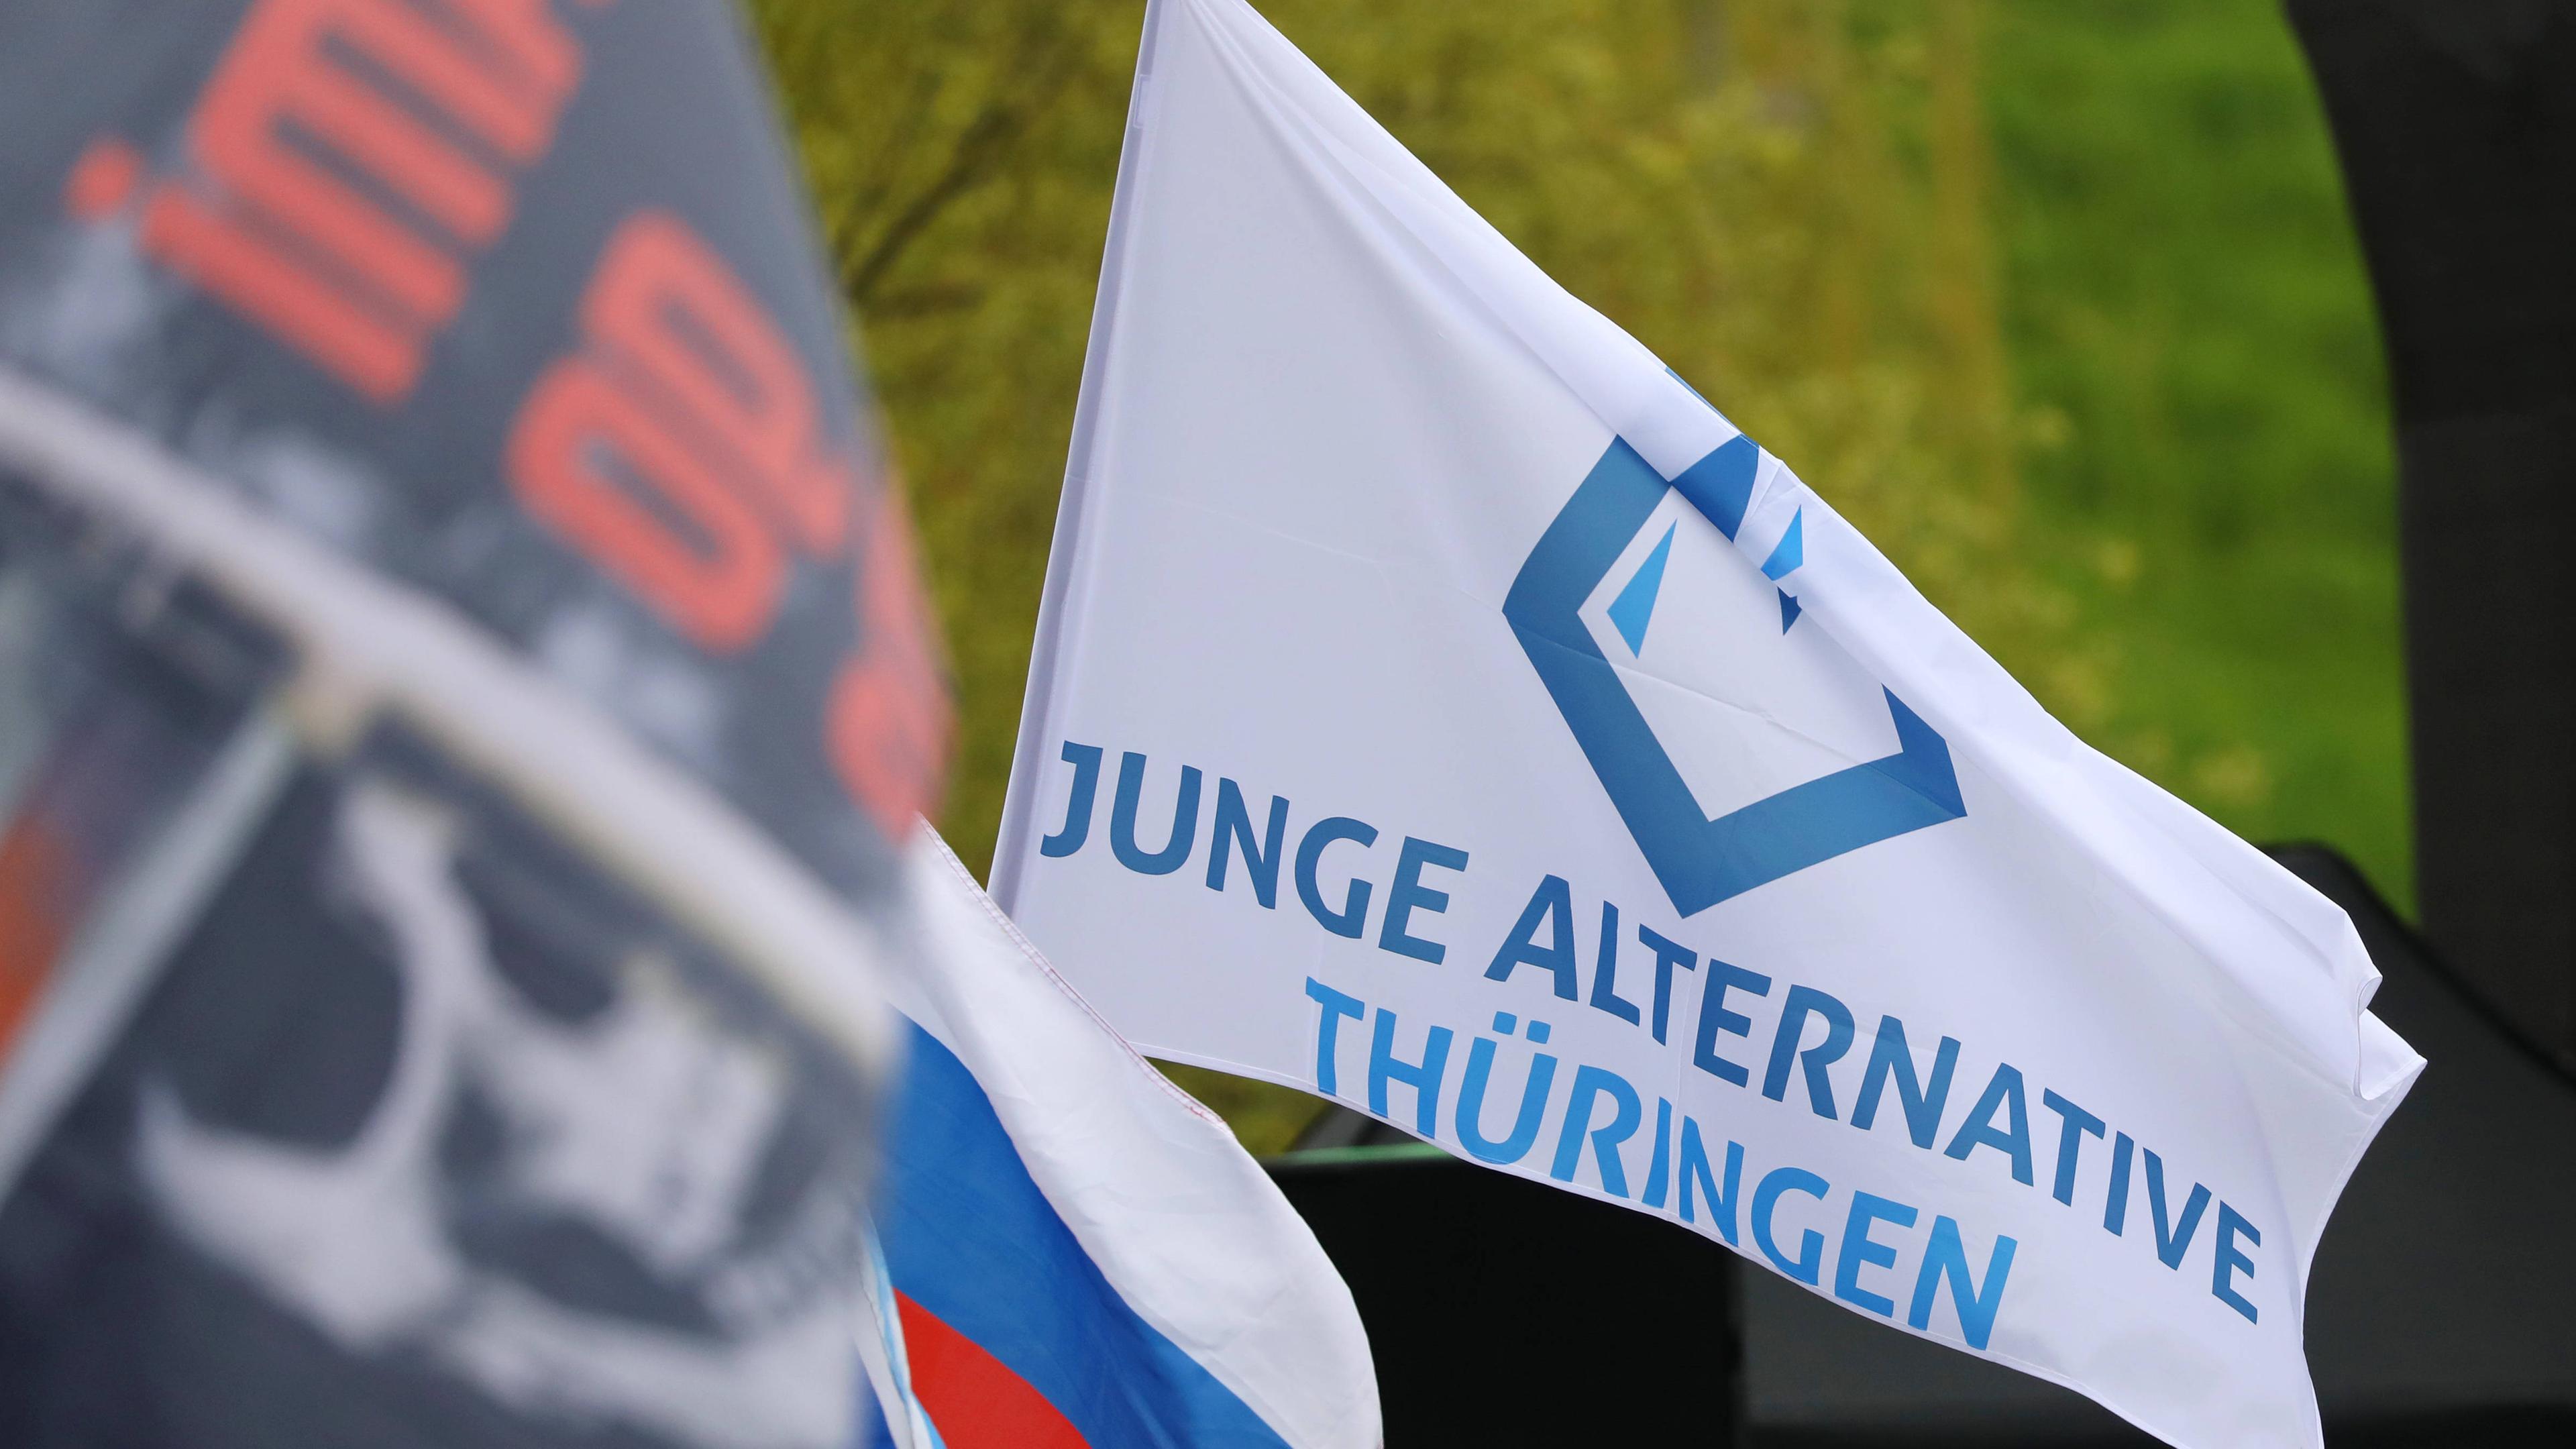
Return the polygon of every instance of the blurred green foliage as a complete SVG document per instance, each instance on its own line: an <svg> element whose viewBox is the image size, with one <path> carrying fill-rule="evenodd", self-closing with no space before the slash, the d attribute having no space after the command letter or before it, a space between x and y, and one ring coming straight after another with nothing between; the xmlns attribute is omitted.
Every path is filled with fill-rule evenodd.
<svg viewBox="0 0 2576 1449"><path fill-rule="evenodd" d="M1638 336L1851 517L1921 588L2083 735L2249 836L2327 838L2401 894L2408 880L2388 437L2373 320L2319 112L2286 26L2269 0L1528 0L1472 7L1423 0L1267 0L1264 14L1550 274ZM755 7L908 483L953 656L962 732L943 829L971 866L988 862L1012 747L1122 133L1142 0L756 0ZM1282 1146L1312 1106L1292 1092L1179 1070L1258 1150Z"/></svg>
<svg viewBox="0 0 2576 1449"><path fill-rule="evenodd" d="M2411 910L2412 884L2395 557L2394 459L2376 323L2322 115L2303 61L2274 0L2102 0L2077 7L2027 0L1995 6L1987 96L2002 183L1993 222L2004 262L2001 294L2019 412L2021 481L2028 511L2050 527L2050 573L2084 600L2083 630L2119 648L2110 694L2082 727L2092 741L2252 839L2319 838L2349 851L2381 888Z"/></svg>

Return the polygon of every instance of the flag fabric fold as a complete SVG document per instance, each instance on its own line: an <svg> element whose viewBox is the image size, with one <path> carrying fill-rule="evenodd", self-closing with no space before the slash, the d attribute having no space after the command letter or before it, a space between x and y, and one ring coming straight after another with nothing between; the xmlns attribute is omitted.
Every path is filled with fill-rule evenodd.
<svg viewBox="0 0 2576 1449"><path fill-rule="evenodd" d="M2342 912L2223 829L2077 739L1927 601L1815 491L1617 326L1548 280L1241 0L1157 0L1150 9L993 894L1108 1019L1147 1052L1316 1090L1486 1164L1672 1218L1857 1311L2073 1387L2177 1444L2316 1444L2320 1431L2299 1341L2306 1272L2342 1183L2423 1062L2365 1009L2378 976Z"/></svg>
<svg viewBox="0 0 2576 1449"><path fill-rule="evenodd" d="M888 1182L879 1221L915 1392L947 1449L1056 1449L1140 1445L1371 1449L1379 1442L1378 1405L1368 1345L1348 1290L1306 1226L1221 1120L1169 1082L1087 1007L926 827L911 852L907 882L921 918L921 950L891 990L911 1025L909 1074L889 1138Z"/></svg>

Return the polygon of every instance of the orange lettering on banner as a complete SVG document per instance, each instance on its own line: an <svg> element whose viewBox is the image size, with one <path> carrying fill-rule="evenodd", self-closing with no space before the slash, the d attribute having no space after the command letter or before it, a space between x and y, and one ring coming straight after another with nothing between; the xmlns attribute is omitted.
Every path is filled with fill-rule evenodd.
<svg viewBox="0 0 2576 1449"><path fill-rule="evenodd" d="M79 895L79 872L74 854L43 816L28 812L13 822L0 842L0 1060L4 1060L50 976L66 939L71 911Z"/></svg>
<svg viewBox="0 0 2576 1449"><path fill-rule="evenodd" d="M846 542L848 499L840 473L822 466L812 385L795 351L725 263L676 217L649 208L624 221L610 239L578 311L586 345L551 365L524 403L505 455L512 485L528 509L704 648L731 653L766 634L783 588L787 547L827 558ZM619 479L602 470L602 457L619 461Z"/></svg>
<svg viewBox="0 0 2576 1449"><path fill-rule="evenodd" d="M548 367L523 404L504 453L511 487L530 513L701 647L723 654L751 647L771 628L794 557L832 560L848 550L855 481L849 461L826 452L811 378L790 341L723 259L677 217L650 208L625 220L611 237L578 309L583 344ZM934 804L944 768L949 709L901 507L882 490L857 563L859 646L833 679L822 724L824 751L847 791L889 835L900 837Z"/></svg>
<svg viewBox="0 0 2576 1449"><path fill-rule="evenodd" d="M620 388L586 357L554 364L531 391L507 446L506 465L522 505L539 520L582 546L602 568L661 612L671 624L706 648L727 653L746 647L767 631L784 582L785 562L770 530L699 452L677 438L668 415Z"/></svg>
<svg viewBox="0 0 2576 1449"><path fill-rule="evenodd" d="M815 457L817 420L813 392L799 359L766 313L715 253L681 222L665 213L644 212L626 222L611 243L610 257L582 304L582 321L591 336L630 356L645 389L667 390L683 416L702 429L809 554L827 556L841 549L847 532L847 485Z"/></svg>
<svg viewBox="0 0 2576 1449"><path fill-rule="evenodd" d="M122 209L138 185L145 165L139 152L129 143L111 136L93 141L81 154L66 182L64 196L66 208L78 220L100 222Z"/></svg>
<svg viewBox="0 0 2576 1449"><path fill-rule="evenodd" d="M467 293L466 260L496 240L513 212L510 172L543 156L581 69L578 46L542 0L443 0L436 14L405 0L258 0L214 71L189 126L194 178L162 181L146 203L142 247L363 394L381 403L401 399L416 384L430 340L452 319Z"/></svg>

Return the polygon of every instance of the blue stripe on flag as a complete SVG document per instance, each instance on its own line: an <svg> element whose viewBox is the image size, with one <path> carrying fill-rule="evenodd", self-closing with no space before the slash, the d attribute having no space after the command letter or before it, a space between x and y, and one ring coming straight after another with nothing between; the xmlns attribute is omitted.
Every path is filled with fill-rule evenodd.
<svg viewBox="0 0 2576 1449"><path fill-rule="evenodd" d="M1105 1278L1031 1178L986 1095L959 1058L917 1025L909 1027L909 1075L892 1134L880 1230L894 1286L1020 1375L1099 1448L1285 1449L1284 1441L1202 1365L1137 1315Z"/></svg>

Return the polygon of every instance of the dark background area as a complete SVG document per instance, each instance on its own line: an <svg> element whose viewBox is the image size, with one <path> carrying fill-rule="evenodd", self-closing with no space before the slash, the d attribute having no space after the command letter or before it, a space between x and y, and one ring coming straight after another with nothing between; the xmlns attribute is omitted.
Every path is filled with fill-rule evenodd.
<svg viewBox="0 0 2576 1449"><path fill-rule="evenodd" d="M1388 1443L1690 1443L1780 1449L2086 1449L2156 1442L2071 1391L1876 1324L1668 1222L1454 1160L1348 1109L1333 1108L1308 1131L1309 1146L1272 1160L1273 1173L1345 1272L1379 1351ZM2373 893L2348 860L2320 846L2291 846L2272 853L2350 912L2385 979L2373 1010L2433 1062L2360 1165L2320 1245L2307 1298L2306 1345L2330 1444L2338 1449L2560 1446L2576 1441L2576 1330L2563 1301L2576 1276L2576 1243L2565 1231L2565 1204L2576 1199L2576 1082L2490 1008Z"/></svg>

